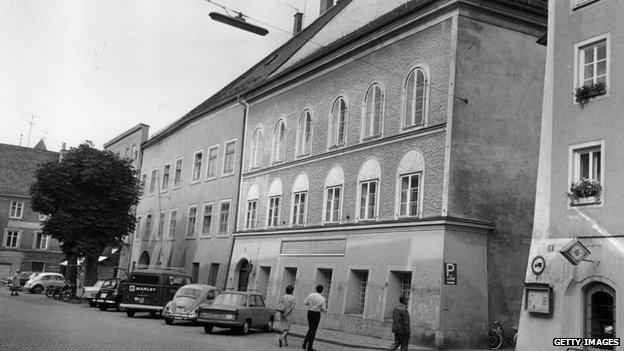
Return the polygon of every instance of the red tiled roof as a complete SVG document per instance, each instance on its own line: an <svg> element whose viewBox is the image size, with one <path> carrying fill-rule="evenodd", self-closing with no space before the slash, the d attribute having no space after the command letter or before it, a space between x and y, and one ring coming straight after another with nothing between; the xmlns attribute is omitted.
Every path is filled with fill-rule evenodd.
<svg viewBox="0 0 624 351"><path fill-rule="evenodd" d="M39 164L50 162L57 162L59 157L59 153L55 152L38 149L5 144L0 144L0 194L5 194L25 196L30 196L30 187L34 180L35 170Z"/></svg>

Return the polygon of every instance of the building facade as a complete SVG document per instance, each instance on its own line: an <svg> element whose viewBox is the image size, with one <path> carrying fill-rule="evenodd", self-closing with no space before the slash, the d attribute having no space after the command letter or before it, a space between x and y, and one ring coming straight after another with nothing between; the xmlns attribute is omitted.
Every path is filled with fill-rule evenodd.
<svg viewBox="0 0 624 351"><path fill-rule="evenodd" d="M342 1L319 17L327 22L314 34L303 32L307 42L274 70L263 84L249 89L244 95L249 106L245 121L240 200L227 286L236 289L259 289L271 304L275 304L287 285L294 284L298 306L317 284L324 284L329 310L320 323L325 328L378 336L390 336L392 310L401 294L410 295L412 341L444 348L485 346L489 321L501 318L505 324L517 323L522 290L523 269L508 262L524 262L528 255L537 164L544 60L544 48L535 42L546 30L545 5L534 1ZM304 309L297 311L295 322L305 324ZM282 54L277 50L265 62Z"/></svg>
<svg viewBox="0 0 624 351"><path fill-rule="evenodd" d="M561 337L576 338L621 338L624 332L621 322L624 318L623 297L624 278L620 271L624 254L622 206L616 199L624 190L624 180L620 174L624 158L618 151L622 145L621 97L624 86L617 78L621 70L614 63L624 49L620 36L624 34L624 27L619 19L624 13L624 3L617 1L574 1L549 1L549 17L547 43L547 59L543 105L541 143L533 235L525 280L526 288L519 328L518 350L564 350L571 346L553 347L553 338ZM605 345L596 348L622 350L621 346Z"/></svg>
<svg viewBox="0 0 624 351"><path fill-rule="evenodd" d="M238 203L238 188L244 111L245 105L236 101L208 113L191 113L158 133L142 145L141 181L143 185L143 194L136 211L137 223L131 256L132 268L150 266L183 268L197 282L220 287L224 287Z"/></svg>
<svg viewBox="0 0 624 351"><path fill-rule="evenodd" d="M46 150L45 145L41 140L34 148L24 147L4 144L0 144L0 229L2 236L2 245L0 249L0 276L6 276L18 270L27 271L39 271L60 272L60 264L64 259L57 240L42 234L42 224L46 216L32 210L30 200L30 187L35 180L35 172L39 164L59 161L59 153Z"/></svg>
<svg viewBox="0 0 624 351"><path fill-rule="evenodd" d="M141 150L141 144L147 140L150 126L140 123L114 138L103 145L104 149L112 152L121 157L131 159L137 174L137 180L140 175L141 159L142 155ZM133 241L132 235L128 235L124 240L120 248L107 248L105 252L108 258L106 265L111 272L105 272L99 271L100 277L120 276L125 277L131 268L131 258L130 260L131 244ZM132 211L136 211L135 207Z"/></svg>

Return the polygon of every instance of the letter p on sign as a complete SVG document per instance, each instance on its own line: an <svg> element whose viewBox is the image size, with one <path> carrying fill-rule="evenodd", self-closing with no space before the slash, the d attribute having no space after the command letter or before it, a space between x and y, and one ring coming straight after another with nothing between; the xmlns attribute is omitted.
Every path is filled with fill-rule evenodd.
<svg viewBox="0 0 624 351"><path fill-rule="evenodd" d="M455 263L446 263L445 261L444 266L444 283L447 285L457 285L457 264Z"/></svg>

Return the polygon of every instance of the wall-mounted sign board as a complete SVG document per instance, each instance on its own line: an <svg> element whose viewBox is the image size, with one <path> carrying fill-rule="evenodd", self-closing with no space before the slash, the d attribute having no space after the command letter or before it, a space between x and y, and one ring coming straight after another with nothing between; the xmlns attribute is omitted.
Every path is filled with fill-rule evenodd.
<svg viewBox="0 0 624 351"><path fill-rule="evenodd" d="M547 315L552 314L553 304L553 295L552 288L547 284L532 283L534 284L525 284L525 308L528 312L536 314Z"/></svg>

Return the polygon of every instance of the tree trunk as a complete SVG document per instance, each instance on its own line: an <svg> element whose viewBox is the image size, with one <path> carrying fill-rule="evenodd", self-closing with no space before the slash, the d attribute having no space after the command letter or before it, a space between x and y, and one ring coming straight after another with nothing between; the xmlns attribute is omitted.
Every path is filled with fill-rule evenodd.
<svg viewBox="0 0 624 351"><path fill-rule="evenodd" d="M91 255L87 256L85 260L86 264L85 275L85 281L84 286L93 286L97 282L98 278L98 264L99 254L95 255Z"/></svg>
<svg viewBox="0 0 624 351"><path fill-rule="evenodd" d="M72 289L75 291L77 283L77 277L78 269L77 271L78 266L77 259L75 256L70 256L72 257L68 257L67 264L67 273L66 279L73 285Z"/></svg>

